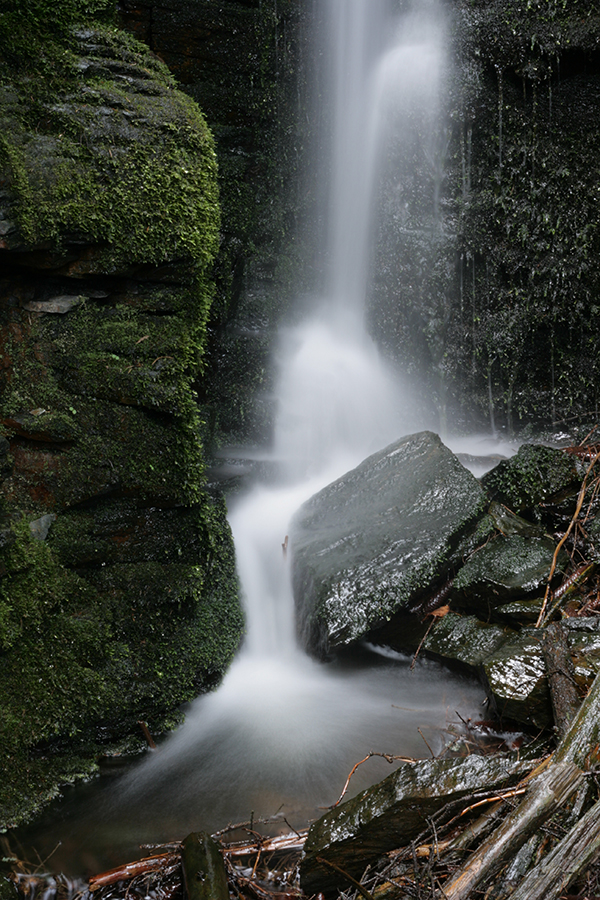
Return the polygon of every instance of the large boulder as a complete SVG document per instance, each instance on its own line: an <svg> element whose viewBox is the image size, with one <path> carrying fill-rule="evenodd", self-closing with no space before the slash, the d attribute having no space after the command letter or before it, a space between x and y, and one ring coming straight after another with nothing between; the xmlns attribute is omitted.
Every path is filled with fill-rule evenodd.
<svg viewBox="0 0 600 900"><path fill-rule="evenodd" d="M423 432L403 438L362 462L359 466L313 496L297 511L290 528L294 594L302 643L312 652L324 656L330 649L355 642L390 619L397 612L413 605L457 564L471 545L486 508L486 496L479 483L433 432Z"/></svg>
<svg viewBox="0 0 600 900"><path fill-rule="evenodd" d="M141 718L156 732L183 702L215 684L233 656L243 629L234 568L233 547L222 501L206 492L200 415L196 400L212 291L212 264L218 244L219 208L214 140L198 107L178 89L166 68L149 50L105 22L90 19L93 8L110 14L108 0L59 4L42 0L5 0L0 15L0 473L0 769L11 774L0 783L0 828L27 814L55 791L56 782L80 774L99 753L95 738L119 740L138 732ZM71 752L78 741L81 759L74 764Z"/></svg>

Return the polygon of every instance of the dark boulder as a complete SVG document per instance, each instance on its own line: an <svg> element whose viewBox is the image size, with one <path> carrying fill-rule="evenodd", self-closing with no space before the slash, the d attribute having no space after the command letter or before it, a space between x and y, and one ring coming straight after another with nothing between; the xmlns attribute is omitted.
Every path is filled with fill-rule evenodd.
<svg viewBox="0 0 600 900"><path fill-rule="evenodd" d="M501 462L482 478L482 483L492 499L508 507L516 513L524 513L539 518L538 505L543 502L553 502L578 492L581 480L581 473L576 459L560 450L542 445L524 444L515 456Z"/></svg>
<svg viewBox="0 0 600 900"><path fill-rule="evenodd" d="M355 469L317 493L300 508L291 525L290 540L293 556L293 588L302 643L312 652L321 655L338 646L353 643L387 621L399 610L408 608L460 561L485 513L486 496L478 482L432 432L425 432L405 437L365 460Z"/></svg>
<svg viewBox="0 0 600 900"><path fill-rule="evenodd" d="M459 572L454 582L454 593L456 604L475 612L483 619L487 619L495 608L511 601L531 594L546 585L551 567L556 545L550 537L527 537L499 534L475 552ZM561 558L563 565L566 560L566 552Z"/></svg>

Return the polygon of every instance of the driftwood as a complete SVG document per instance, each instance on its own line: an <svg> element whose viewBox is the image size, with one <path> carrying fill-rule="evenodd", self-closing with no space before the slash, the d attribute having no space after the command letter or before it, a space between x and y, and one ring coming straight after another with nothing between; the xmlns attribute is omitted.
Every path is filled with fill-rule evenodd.
<svg viewBox="0 0 600 900"><path fill-rule="evenodd" d="M444 885L444 897L450 900L467 900L480 883L494 875L501 865L525 843L536 829L552 815L577 789L583 778L583 772L571 762L551 766L536 778L524 800L480 846L472 855L468 862L450 882Z"/></svg>
<svg viewBox="0 0 600 900"><path fill-rule="evenodd" d="M587 768L599 758L600 724L600 675L598 675L551 760L546 771L535 779L527 795L520 804L480 846L456 875L444 885L444 897L450 900L466 900L481 882L492 877L502 864L526 842L538 826L552 815L574 792L581 785L583 778L582 768Z"/></svg>
<svg viewBox="0 0 600 900"><path fill-rule="evenodd" d="M572 762L584 769L588 769L600 760L600 673L595 679L586 697L581 704L577 713L573 719L567 733L562 740L553 757L553 763L566 762Z"/></svg>
<svg viewBox="0 0 600 900"><path fill-rule="evenodd" d="M526 876L511 896L511 900L557 900L575 877L582 873L600 854L600 800L588 811L548 855L534 868Z"/></svg>
<svg viewBox="0 0 600 900"><path fill-rule="evenodd" d="M174 865L179 865L180 859L180 853L171 851L166 853L146 858L122 865L90 878L89 883L89 891L95 891L102 887L150 873L163 873Z"/></svg>
<svg viewBox="0 0 600 900"><path fill-rule="evenodd" d="M236 843L226 846L223 851L226 857L231 858L251 856L258 853L272 853L286 851L302 851L308 832L308 828L297 832L271 837L262 837L258 840L251 842Z"/></svg>
<svg viewBox="0 0 600 900"><path fill-rule="evenodd" d="M564 627L560 622L552 622L545 628L542 643L542 650L545 660L556 732L559 740L564 737L577 710L580 702L576 686L574 666L570 654Z"/></svg>

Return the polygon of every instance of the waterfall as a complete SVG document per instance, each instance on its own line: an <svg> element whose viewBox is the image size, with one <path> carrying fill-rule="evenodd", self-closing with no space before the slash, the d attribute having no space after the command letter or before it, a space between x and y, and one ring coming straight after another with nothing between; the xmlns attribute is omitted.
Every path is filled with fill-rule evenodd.
<svg viewBox="0 0 600 900"><path fill-rule="evenodd" d="M295 828L301 826L321 806L334 803L352 766L371 750L404 755L429 755L418 728L436 745L435 733L459 707L470 714L481 691L424 662L412 674L405 658L388 659L365 650L349 664L342 660L326 666L311 661L296 647L289 565L284 546L290 517L306 498L369 454L407 432L409 401L388 371L363 326L378 167L386 140L414 141L409 114L415 104L434 104L441 70L440 33L433 4L425 1L409 14L400 15L387 0L322 0L330 30L331 78L331 154L326 261L322 295L311 318L281 334L275 455L288 477L277 485L259 484L229 504L247 620L247 637L220 689L192 703L184 724L151 759L123 781L105 819L112 838L129 830L136 839L181 836L188 830L221 828L227 822L283 812ZM389 773L388 764L374 760L352 780L354 790Z"/></svg>

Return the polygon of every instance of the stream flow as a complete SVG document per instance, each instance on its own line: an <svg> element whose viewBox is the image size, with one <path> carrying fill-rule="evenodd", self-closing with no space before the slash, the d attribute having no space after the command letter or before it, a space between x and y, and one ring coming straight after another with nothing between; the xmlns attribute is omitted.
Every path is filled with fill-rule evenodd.
<svg viewBox="0 0 600 900"><path fill-rule="evenodd" d="M411 408L410 399L386 368L363 325L379 163L387 141L400 141L427 154L430 150L444 59L440 17L434 3L424 1L402 16L385 0L323 0L329 26L331 157L323 162L329 172L327 257L322 295L308 320L282 334L279 348L280 372L274 454L283 475L278 485L257 484L245 495L230 499L230 514L247 622L245 643L219 690L196 700L187 712L184 725L141 765L105 794L99 815L65 825L85 845L126 848L142 842L180 838L193 829L215 830L231 822L279 815L296 828L319 815L319 808L335 803L351 767L371 750L405 756L426 756L441 745L444 731L458 708L465 717L475 713L481 690L424 661L411 672L408 660L359 648L353 656L324 666L309 659L297 648L289 572L292 550L282 552L291 515L312 494L420 422ZM352 780L352 792L390 773L384 760L371 759ZM79 864L64 862L70 842L63 834L64 846L55 859L67 869Z"/></svg>

